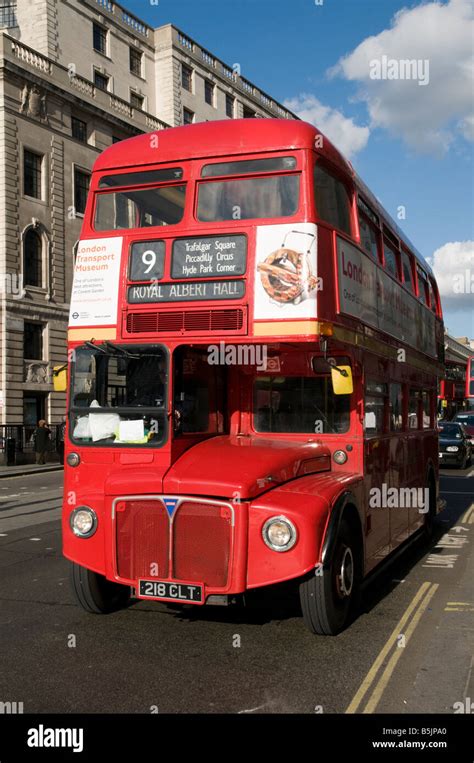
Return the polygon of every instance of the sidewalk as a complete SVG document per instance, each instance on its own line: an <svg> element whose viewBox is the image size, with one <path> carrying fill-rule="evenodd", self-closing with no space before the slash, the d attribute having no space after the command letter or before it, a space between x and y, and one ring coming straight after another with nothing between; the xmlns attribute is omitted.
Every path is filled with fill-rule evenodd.
<svg viewBox="0 0 474 763"><path fill-rule="evenodd" d="M3 478L14 477L53 471L63 470L63 466L59 462L55 463L48 463L44 465L29 464L25 464L17 466L6 466L0 465L0 479Z"/></svg>

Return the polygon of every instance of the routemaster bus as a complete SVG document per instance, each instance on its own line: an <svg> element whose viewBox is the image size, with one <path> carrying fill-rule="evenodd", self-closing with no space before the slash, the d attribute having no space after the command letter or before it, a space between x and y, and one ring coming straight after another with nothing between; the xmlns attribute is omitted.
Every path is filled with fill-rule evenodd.
<svg viewBox="0 0 474 763"><path fill-rule="evenodd" d="M95 162L76 261L69 322L68 413L62 547L71 564L72 587L78 603L90 613L108 613L138 599L185 605L233 604L249 591L292 580L298 587L304 621L313 633L332 635L344 629L353 617L362 581L417 531L429 530L438 509L437 381L443 372L443 325L438 290L432 270L335 147L315 127L300 121L263 119L212 122L168 129L130 139L107 148ZM65 385L64 371L56 372L57 388Z"/></svg>

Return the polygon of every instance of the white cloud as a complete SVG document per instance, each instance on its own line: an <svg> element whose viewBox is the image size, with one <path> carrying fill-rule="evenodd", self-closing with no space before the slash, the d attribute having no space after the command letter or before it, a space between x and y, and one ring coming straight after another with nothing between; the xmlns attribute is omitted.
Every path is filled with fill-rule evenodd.
<svg viewBox="0 0 474 763"><path fill-rule="evenodd" d="M435 274L442 301L443 309L452 311L474 310L474 241L464 241L462 242L449 242L437 249L429 260Z"/></svg>
<svg viewBox="0 0 474 763"><path fill-rule="evenodd" d="M353 120L344 116L340 111L324 105L314 95L302 93L298 96L285 101L284 105L299 116L303 120L314 124L341 152L345 157L350 158L366 146L370 132L369 128L356 125Z"/></svg>
<svg viewBox="0 0 474 763"><path fill-rule="evenodd" d="M368 37L328 72L330 76L340 75L359 84L358 98L366 103L370 115L372 128L378 127L386 129L419 151L444 153L459 133L467 140L474 140L474 128L472 112L473 100L473 59L474 7L472 0L451 0L447 3L434 2L424 3L410 9L404 8L394 15L391 27L374 36ZM385 56L385 61L420 61L419 78L427 80L423 86L417 79L374 79L374 61L382 61ZM426 72L426 60L430 68Z"/></svg>

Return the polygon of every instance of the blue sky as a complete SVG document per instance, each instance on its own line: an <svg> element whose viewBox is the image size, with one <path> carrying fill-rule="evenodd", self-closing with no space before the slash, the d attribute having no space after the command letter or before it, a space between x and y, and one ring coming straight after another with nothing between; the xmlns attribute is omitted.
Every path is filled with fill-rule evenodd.
<svg viewBox="0 0 474 763"><path fill-rule="evenodd" d="M230 65L238 63L244 77L315 124L332 139L351 160L358 172L394 218L403 204L406 217L398 223L425 257L432 259L443 297L446 324L452 334L474 336L473 315L474 287L469 286L469 276L474 278L474 229L473 144L474 137L472 59L473 3L469 0L438 0L431 2L403 2L399 0L322 0L268 0L158 0L122 0L124 6L154 27L171 22ZM419 62L418 75L427 82L375 80L368 75L372 60L411 59Z"/></svg>

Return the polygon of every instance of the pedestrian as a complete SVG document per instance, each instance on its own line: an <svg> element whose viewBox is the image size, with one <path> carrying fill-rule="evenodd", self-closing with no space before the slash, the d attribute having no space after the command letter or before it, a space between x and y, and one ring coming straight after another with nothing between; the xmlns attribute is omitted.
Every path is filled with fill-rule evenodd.
<svg viewBox="0 0 474 763"><path fill-rule="evenodd" d="M38 421L38 426L35 431L34 435L36 459L36 464L46 464L46 454L48 450L50 439L51 430L46 426L46 421L43 419Z"/></svg>
<svg viewBox="0 0 474 763"><path fill-rule="evenodd" d="M57 447L59 458L60 464L63 465L64 463L65 438L66 422L66 417L63 417L58 429L58 436Z"/></svg>

